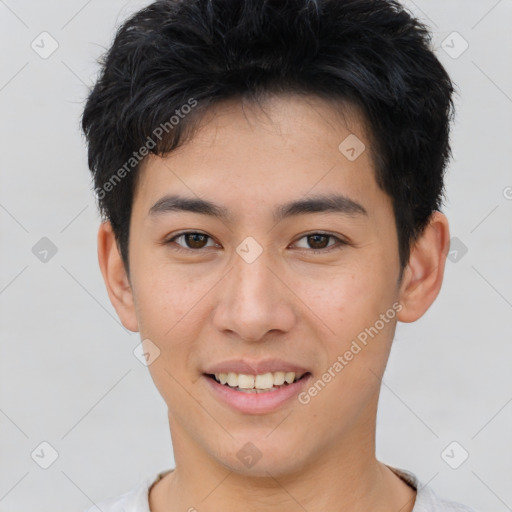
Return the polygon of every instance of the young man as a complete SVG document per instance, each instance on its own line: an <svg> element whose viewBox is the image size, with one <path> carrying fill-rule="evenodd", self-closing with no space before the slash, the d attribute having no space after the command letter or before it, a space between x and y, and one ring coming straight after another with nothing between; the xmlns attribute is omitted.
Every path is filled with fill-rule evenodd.
<svg viewBox="0 0 512 512"><path fill-rule="evenodd" d="M422 316L439 294L449 242L448 221L441 211L444 169L450 156L449 126L453 111L453 84L431 50L428 30L394 1L380 0L161 0L138 12L121 27L102 64L102 72L86 104L83 121L97 198L104 219L98 234L99 262L110 298L125 328L139 332L151 375L167 406L176 468L152 475L123 496L97 503L102 512L247 511L291 511L410 512L472 509L440 498L410 472L383 464L375 458L375 429L379 393L397 322L413 322Z"/></svg>

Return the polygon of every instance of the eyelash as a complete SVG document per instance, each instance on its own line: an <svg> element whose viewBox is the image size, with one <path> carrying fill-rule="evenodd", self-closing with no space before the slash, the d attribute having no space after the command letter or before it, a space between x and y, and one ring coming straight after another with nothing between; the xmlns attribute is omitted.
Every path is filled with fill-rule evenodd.
<svg viewBox="0 0 512 512"><path fill-rule="evenodd" d="M313 232L301 236L298 240L311 236L316 235L326 236L326 237L335 239L338 243L336 243L324 249L301 249L304 251L315 254L326 254L338 249L339 249L343 246L348 245L348 243L336 236L329 233L319 232ZM173 242L178 238L184 235L190 234L194 234L203 235L213 240L213 238L206 234L201 232L191 231L185 231L177 234L163 242L163 245L169 245ZM199 252L204 249L194 249L186 248L178 245L172 249L181 252Z"/></svg>

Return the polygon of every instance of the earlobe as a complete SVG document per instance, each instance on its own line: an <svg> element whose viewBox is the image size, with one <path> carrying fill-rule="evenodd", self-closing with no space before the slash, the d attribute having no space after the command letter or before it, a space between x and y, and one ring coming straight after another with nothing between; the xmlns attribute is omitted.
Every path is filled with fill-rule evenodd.
<svg viewBox="0 0 512 512"><path fill-rule="evenodd" d="M133 293L115 238L110 222L106 221L101 224L99 228L97 241L98 245L98 258L99 264L110 300L116 311L124 327L134 332L138 332L138 325L133 297Z"/></svg>
<svg viewBox="0 0 512 512"><path fill-rule="evenodd" d="M398 320L404 322L413 322L420 318L432 304L439 293L443 280L446 257L448 253L450 240L448 220L445 215L436 210L432 215L429 223L412 248L408 265L404 270L404 275L400 289L400 302L403 306L397 316Z"/></svg>

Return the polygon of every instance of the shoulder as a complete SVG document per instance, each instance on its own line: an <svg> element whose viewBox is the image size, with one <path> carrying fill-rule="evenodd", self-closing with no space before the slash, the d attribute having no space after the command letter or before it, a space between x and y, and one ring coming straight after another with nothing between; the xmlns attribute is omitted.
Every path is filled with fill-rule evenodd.
<svg viewBox="0 0 512 512"><path fill-rule="evenodd" d="M404 469L394 467L386 465L401 478L415 489L417 492L415 503L412 512L476 512L474 509L461 503L449 500L439 496L427 485L422 484L414 473Z"/></svg>
<svg viewBox="0 0 512 512"><path fill-rule="evenodd" d="M419 496L421 492L421 498L414 507L413 512L476 512L474 509L461 503L445 499L437 495L433 490L428 487L423 487L418 493Z"/></svg>

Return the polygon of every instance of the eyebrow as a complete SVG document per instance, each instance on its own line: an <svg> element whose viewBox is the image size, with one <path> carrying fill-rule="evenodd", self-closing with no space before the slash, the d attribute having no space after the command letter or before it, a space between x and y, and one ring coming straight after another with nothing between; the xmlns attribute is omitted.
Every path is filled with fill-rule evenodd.
<svg viewBox="0 0 512 512"><path fill-rule="evenodd" d="M286 218L299 215L322 212L329 213L336 213L349 216L368 215L367 210L359 203L343 195L337 194L329 194L327 195L318 195L303 199L293 201L277 206L273 213L274 221L279 222ZM224 207L207 200L196 198L192 198L176 195L166 195L153 204L148 213L149 217L154 217L172 212L183 211L201 214L211 216L226 222L230 222L232 217L228 209Z"/></svg>

